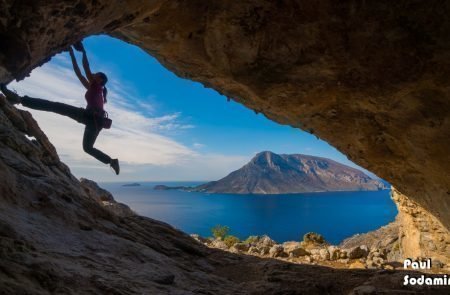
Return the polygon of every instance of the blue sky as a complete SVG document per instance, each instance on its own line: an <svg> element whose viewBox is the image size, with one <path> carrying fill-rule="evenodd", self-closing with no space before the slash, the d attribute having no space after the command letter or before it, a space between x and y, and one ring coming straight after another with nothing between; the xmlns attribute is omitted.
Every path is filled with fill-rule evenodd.
<svg viewBox="0 0 450 295"><path fill-rule="evenodd" d="M53 114L31 111L56 147L61 157L77 177L87 177L97 181L120 181L209 180L217 179L240 167L258 152L268 150L278 153L300 153L327 157L351 166L357 167L342 154L325 142L301 130L277 124L233 101L228 102L225 97L199 83L180 78L160 65L158 61L137 47L107 36L96 36L85 39L84 44L88 54L92 71L104 71L108 76L109 101L105 108L113 119L113 129L101 131L97 146L112 156L120 159L123 167L121 175L117 177L104 165L83 153L81 146L83 126ZM12 86L20 93L81 106L85 105L83 89L72 71L68 53L61 53L44 66L33 71L30 77Z"/></svg>

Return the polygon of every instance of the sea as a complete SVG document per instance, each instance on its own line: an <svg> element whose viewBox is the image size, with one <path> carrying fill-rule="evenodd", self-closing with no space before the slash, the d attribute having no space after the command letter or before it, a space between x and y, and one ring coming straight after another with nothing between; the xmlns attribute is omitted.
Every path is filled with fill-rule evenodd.
<svg viewBox="0 0 450 295"><path fill-rule="evenodd" d="M251 235L261 235L266 234L279 243L287 241L300 241L306 232L316 232L324 236L327 241L333 244L338 244L344 239L356 234L374 230L394 220L397 213L396 206L390 198L390 190L376 191L303 193L297 194L262 195L216 194L175 190L154 190L153 187L158 184L170 186L194 186L205 182L139 182L140 186L124 186L125 183L100 183L101 186L111 192L116 200L126 204L138 214L165 222L189 234L198 234L204 237L212 237L211 228L217 225L228 226L231 234L243 240Z"/></svg>

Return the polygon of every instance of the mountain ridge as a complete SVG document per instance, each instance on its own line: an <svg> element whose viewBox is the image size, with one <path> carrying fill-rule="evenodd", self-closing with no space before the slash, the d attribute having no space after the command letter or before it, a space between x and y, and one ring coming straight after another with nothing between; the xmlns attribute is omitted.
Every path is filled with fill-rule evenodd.
<svg viewBox="0 0 450 295"><path fill-rule="evenodd" d="M264 151L257 154L246 164L239 169L232 172L223 178L216 181L212 181L195 187L190 189L192 191L198 191L212 193L257 194L280 194L314 192L339 191L366 191L387 189L387 187L382 181L374 179L357 169L345 165L327 158L301 154L277 154L270 151Z"/></svg>

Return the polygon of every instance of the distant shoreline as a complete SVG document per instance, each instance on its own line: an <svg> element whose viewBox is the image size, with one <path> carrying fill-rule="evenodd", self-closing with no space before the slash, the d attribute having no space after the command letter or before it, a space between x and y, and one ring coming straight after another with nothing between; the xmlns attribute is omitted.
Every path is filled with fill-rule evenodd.
<svg viewBox="0 0 450 295"><path fill-rule="evenodd" d="M231 172L221 179L194 186L186 186L179 184L174 186L156 185L153 189L160 190L178 190L230 194L252 194L271 195L322 192L379 191L390 188L389 184L382 180L373 179L360 170L356 169L326 158L300 154L278 154L268 151L264 151L257 154L246 164L240 168Z"/></svg>
<svg viewBox="0 0 450 295"><path fill-rule="evenodd" d="M121 186L126 187L137 187L142 185L139 183L127 183L129 184L124 184Z"/></svg>
<svg viewBox="0 0 450 295"><path fill-rule="evenodd" d="M390 187L385 188L376 190L339 190L309 191L296 192L276 193L250 193L228 192L207 192L209 191L198 189L197 191L196 187L190 186L170 186L159 184L153 187L154 190L176 190L190 192L195 192L209 194L215 194L238 195L258 195L262 196L271 195L290 195L299 194L322 193L336 193L343 192L341 193L350 192L370 192L390 190Z"/></svg>

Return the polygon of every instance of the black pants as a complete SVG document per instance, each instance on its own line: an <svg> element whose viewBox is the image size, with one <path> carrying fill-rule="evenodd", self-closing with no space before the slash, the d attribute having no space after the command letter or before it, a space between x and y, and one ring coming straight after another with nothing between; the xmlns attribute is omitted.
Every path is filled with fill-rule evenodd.
<svg viewBox="0 0 450 295"><path fill-rule="evenodd" d="M93 147L96 140L102 128L101 122L98 117L94 115L93 111L76 107L62 103L55 102L26 96L22 98L22 105L29 108L37 110L53 112L65 116L69 117L86 126L85 129L83 139L83 150L88 154L100 161L106 164L111 164L111 158L101 151Z"/></svg>

